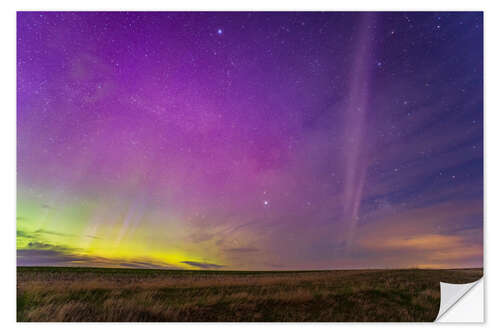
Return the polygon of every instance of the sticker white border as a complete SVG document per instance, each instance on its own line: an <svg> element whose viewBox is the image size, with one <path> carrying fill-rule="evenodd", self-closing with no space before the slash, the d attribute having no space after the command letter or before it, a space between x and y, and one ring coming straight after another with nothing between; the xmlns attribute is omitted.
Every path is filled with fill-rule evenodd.
<svg viewBox="0 0 500 333"><path fill-rule="evenodd" d="M440 283L441 291L440 309L435 322L448 323L484 323L484 281L482 277L480 280L466 284L458 284Z"/></svg>

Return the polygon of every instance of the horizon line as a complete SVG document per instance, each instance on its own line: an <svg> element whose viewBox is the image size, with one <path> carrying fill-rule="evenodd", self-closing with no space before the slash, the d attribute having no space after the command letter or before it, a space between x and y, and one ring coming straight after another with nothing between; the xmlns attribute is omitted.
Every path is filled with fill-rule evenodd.
<svg viewBox="0 0 500 333"><path fill-rule="evenodd" d="M91 269L108 269L131 270L145 270L168 271L182 271L215 272L318 272L341 271L355 271L370 270L374 271L379 270L466 270L479 269L484 270L484 267L466 267L444 268L407 267L393 268L347 268L327 269L305 270L240 270L206 269L164 268L150 268L128 267L110 267L88 266L22 266L16 265L16 269L19 268L50 268L61 269L68 268Z"/></svg>

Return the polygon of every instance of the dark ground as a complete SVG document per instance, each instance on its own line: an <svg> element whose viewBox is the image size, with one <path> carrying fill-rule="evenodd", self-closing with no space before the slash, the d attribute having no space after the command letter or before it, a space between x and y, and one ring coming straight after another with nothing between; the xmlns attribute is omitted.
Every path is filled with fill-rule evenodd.
<svg viewBox="0 0 500 333"><path fill-rule="evenodd" d="M440 282L457 283L468 283L478 280L483 274L483 269L430 270L418 269L396 270L353 270L278 272L204 271L185 271L132 269L31 267L17 267L17 321L112 321L168 321L197 322L201 321L248 322L252 321L271 322L284 322L433 321L439 312L440 296Z"/></svg>

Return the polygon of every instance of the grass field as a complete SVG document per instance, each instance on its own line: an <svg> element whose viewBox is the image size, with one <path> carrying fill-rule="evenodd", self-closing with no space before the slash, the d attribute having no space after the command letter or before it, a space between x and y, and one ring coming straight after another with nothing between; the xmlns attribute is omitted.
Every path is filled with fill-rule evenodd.
<svg viewBox="0 0 500 333"><path fill-rule="evenodd" d="M348 270L326 271L271 272L183 271L81 268L17 267L17 321L180 321L184 322L213 321L311 322L333 321L433 321L438 314L440 299L439 281L451 283L468 283L479 279L483 273L482 269L438 270Z"/></svg>

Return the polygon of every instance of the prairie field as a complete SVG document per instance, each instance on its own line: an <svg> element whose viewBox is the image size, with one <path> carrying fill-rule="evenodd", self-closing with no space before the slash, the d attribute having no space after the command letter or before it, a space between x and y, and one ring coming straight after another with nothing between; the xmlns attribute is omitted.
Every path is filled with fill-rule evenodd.
<svg viewBox="0 0 500 333"><path fill-rule="evenodd" d="M483 276L483 269L428 270L424 269L380 270L290 271L282 272L202 271L92 268L34 267L17 267L17 321L44 322L48 321L119 322L169 321L180 322L322 322L433 321L438 313L440 301L440 281L451 283L470 283Z"/></svg>

